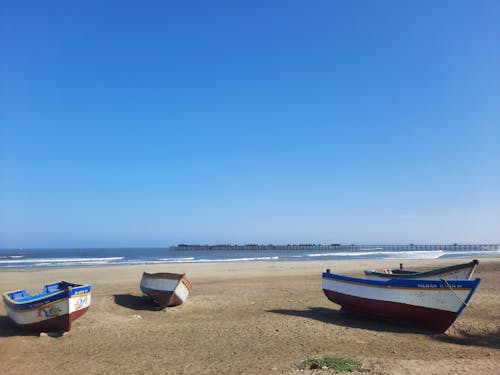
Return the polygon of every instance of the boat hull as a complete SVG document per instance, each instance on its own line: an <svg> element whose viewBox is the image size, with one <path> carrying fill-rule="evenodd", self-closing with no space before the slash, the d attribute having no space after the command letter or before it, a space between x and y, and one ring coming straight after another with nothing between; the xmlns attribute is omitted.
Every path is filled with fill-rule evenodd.
<svg viewBox="0 0 500 375"><path fill-rule="evenodd" d="M341 310L355 314L372 315L392 321L397 321L404 324L413 324L424 329L430 330L434 332L445 332L453 323L458 317L457 313L405 304L386 301L381 301L365 298L355 297L327 290L323 290L329 300L342 306Z"/></svg>
<svg viewBox="0 0 500 375"><path fill-rule="evenodd" d="M462 312L480 282L480 279L472 280L403 280L393 279L384 281L360 279L325 273L323 277L323 291L329 300L341 306L342 310L355 313L375 316L395 321L411 324L418 327L441 333L447 330Z"/></svg>
<svg viewBox="0 0 500 375"><path fill-rule="evenodd" d="M4 297L7 314L17 327L23 330L36 331L69 331L74 321L88 311L91 300L91 286L79 286L57 293L57 295L46 297L40 300L34 300L27 303L17 303L11 299Z"/></svg>
<svg viewBox="0 0 500 375"><path fill-rule="evenodd" d="M88 311L89 307L86 307L76 312L69 314L67 314L33 323L18 323L13 319L14 323L19 329L29 331L69 331L71 328L74 321Z"/></svg>
<svg viewBox="0 0 500 375"><path fill-rule="evenodd" d="M187 298L192 288L192 286L189 280L184 274L162 273L158 273L154 274L144 273L141 281L140 288L142 292L152 298L161 308L177 306L182 304Z"/></svg>

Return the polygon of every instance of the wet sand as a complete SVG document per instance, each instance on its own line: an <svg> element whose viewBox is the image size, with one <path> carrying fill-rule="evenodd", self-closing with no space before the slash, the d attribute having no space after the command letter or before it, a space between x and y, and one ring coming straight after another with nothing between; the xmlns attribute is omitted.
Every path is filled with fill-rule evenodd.
<svg viewBox="0 0 500 375"><path fill-rule="evenodd" d="M0 289L4 291L22 288L38 293L43 284L61 279L92 284L93 292L90 310L75 322L70 333L55 337L24 334L16 329L7 317L3 303L0 308L0 358L3 374L166 374L284 374L299 373L298 365L302 360L317 356L333 356L354 358L363 364L363 373L384 374L430 373L443 374L500 374L500 258L481 259L475 276L484 278L469 306L445 334L435 334L383 321L352 316L339 311L339 307L326 299L321 288L321 272L330 267L333 272L360 276L363 269L396 267L400 261L328 261L161 265L50 269L0 270ZM184 305L160 311L141 294L138 286L143 271L156 272L186 272L193 284L193 290ZM437 267L467 261L454 259L404 261L407 268ZM331 370L307 370L302 373L331 373Z"/></svg>

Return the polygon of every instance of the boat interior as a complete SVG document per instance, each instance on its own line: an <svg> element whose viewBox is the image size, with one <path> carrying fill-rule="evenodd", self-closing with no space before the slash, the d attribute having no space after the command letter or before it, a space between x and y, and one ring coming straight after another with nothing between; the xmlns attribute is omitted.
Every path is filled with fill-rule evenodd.
<svg viewBox="0 0 500 375"><path fill-rule="evenodd" d="M19 290L7 293L7 296L14 301L19 302L27 302L31 301L51 295L59 292L68 289L68 287L74 287L79 285L77 284L62 281L58 282L52 283L44 285L42 292L35 295L31 295L28 291L24 290Z"/></svg>

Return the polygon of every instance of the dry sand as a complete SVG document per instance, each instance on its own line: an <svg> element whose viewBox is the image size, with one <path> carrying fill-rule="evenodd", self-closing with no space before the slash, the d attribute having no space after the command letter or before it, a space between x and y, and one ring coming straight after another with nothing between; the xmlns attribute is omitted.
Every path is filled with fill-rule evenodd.
<svg viewBox="0 0 500 375"><path fill-rule="evenodd" d="M75 322L71 331L59 337L24 334L15 329L7 317L3 303L0 308L0 360L3 374L181 374L283 374L300 373L297 366L302 360L317 356L334 356L354 358L363 364L363 373L382 374L500 374L500 259L481 259L476 275L484 279L470 305L445 334L433 334L377 320L355 317L339 312L339 306L328 301L321 290L321 272L328 268L335 272L360 276L363 269L397 266L397 261L345 261L200 264L21 270L0 270L0 287L2 291L24 288L36 293L44 283L61 279L91 284L93 288L92 303L89 311ZM186 272L192 281L194 289L184 305L162 311L153 311L153 306L142 296L138 287L142 271ZM407 268L435 267L464 261L448 260L405 261ZM328 373L332 370L307 370L302 373Z"/></svg>

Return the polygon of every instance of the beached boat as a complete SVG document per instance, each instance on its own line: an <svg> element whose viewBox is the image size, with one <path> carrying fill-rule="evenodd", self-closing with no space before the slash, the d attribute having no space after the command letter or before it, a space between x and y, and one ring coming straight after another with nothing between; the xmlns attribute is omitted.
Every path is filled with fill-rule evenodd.
<svg viewBox="0 0 500 375"><path fill-rule="evenodd" d="M3 298L8 316L19 328L29 330L47 331L60 330L69 331L73 321L82 315L89 309L91 297L91 286L72 283L63 281L45 284L41 293L32 295L25 290L18 290L3 293Z"/></svg>
<svg viewBox="0 0 500 375"><path fill-rule="evenodd" d="M437 268L425 271L416 271L404 269L401 263L400 268L392 269L385 269L381 272L373 270L365 270L364 272L366 276L370 278L381 279L395 278L414 279L471 279L476 268L479 263L477 259L470 262L444 267Z"/></svg>
<svg viewBox="0 0 500 375"><path fill-rule="evenodd" d="M445 279L405 279L393 278L385 280L365 279L343 276L331 273L328 269L323 275L322 285L324 293L329 300L341 306L343 311L377 316L407 323L436 332L445 332L462 312L470 300L481 280L477 278L473 280Z"/></svg>
<svg viewBox="0 0 500 375"><path fill-rule="evenodd" d="M152 274L144 272L140 284L140 288L143 293L149 296L162 308L169 306L176 306L182 304L186 299L192 289L191 281L184 274L168 273L156 273Z"/></svg>

